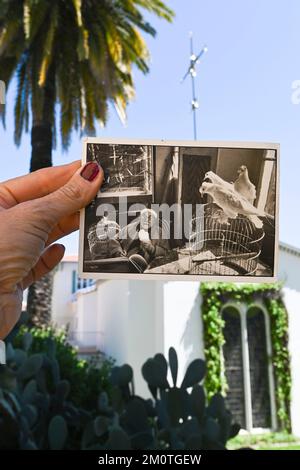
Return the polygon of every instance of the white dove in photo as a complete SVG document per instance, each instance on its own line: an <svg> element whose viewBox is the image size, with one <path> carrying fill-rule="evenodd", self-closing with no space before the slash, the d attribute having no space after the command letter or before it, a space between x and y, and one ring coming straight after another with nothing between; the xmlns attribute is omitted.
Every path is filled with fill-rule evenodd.
<svg viewBox="0 0 300 470"><path fill-rule="evenodd" d="M215 184L222 186L228 190L229 191L234 191L233 183L230 183L226 181L212 171L208 171L205 175L203 182L207 182ZM228 216L225 214L221 208L218 209L220 210L214 210L211 218L218 219L219 223L222 224L229 224L228 220Z"/></svg>
<svg viewBox="0 0 300 470"><path fill-rule="evenodd" d="M263 222L258 218L265 216L264 212L259 211L259 210L239 193L233 190L233 191L229 189L223 185L206 182L203 182L199 190L201 195L206 194L210 195L215 203L223 210L224 214L223 223L225 223L225 218L230 218L235 219L239 213L240 214L245 216L258 228L263 228Z"/></svg>
<svg viewBox="0 0 300 470"><path fill-rule="evenodd" d="M215 184L217 184L223 186L229 190L234 192L234 188L233 183L229 183L220 177L212 171L208 171L205 175L203 182L209 182Z"/></svg>
<svg viewBox="0 0 300 470"><path fill-rule="evenodd" d="M242 195L248 201L252 204L253 204L256 198L256 188L254 184L250 181L247 167L245 165L241 165L238 171L238 176L234 183L233 184L235 191Z"/></svg>

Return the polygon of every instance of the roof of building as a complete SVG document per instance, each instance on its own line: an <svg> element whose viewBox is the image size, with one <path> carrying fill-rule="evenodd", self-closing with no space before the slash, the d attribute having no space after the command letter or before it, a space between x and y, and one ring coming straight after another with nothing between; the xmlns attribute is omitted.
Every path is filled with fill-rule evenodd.
<svg viewBox="0 0 300 470"><path fill-rule="evenodd" d="M300 257L300 249L291 245L281 242L280 241L279 246L280 250L284 251L293 255Z"/></svg>
<svg viewBox="0 0 300 470"><path fill-rule="evenodd" d="M65 255L62 260L62 262L78 262L78 256L76 255Z"/></svg>

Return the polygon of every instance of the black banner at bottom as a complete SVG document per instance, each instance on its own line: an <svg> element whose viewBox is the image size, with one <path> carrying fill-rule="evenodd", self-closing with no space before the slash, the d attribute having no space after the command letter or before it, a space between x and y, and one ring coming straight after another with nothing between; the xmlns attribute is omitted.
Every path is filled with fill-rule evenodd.
<svg viewBox="0 0 300 470"><path fill-rule="evenodd" d="M223 465L230 464L232 468L240 468L241 463L249 465L258 463L261 464L292 464L299 465L299 457L297 451L257 451L249 449L243 449L234 451L122 451L1 451L1 458L7 457L11 466L13 463L25 465L28 464L45 466L49 465L65 463L67 465L84 465L84 468L100 468L104 466L113 466L130 469L132 468L165 465L190 465L207 468L213 465Z"/></svg>

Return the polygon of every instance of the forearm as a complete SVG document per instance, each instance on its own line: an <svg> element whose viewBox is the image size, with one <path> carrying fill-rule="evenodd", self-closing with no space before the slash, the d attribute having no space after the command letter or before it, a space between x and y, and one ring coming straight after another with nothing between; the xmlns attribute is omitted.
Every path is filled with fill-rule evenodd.
<svg viewBox="0 0 300 470"><path fill-rule="evenodd" d="M0 296L0 341L6 337L18 320L21 314L22 308L22 290L17 288L14 292L10 293L1 293Z"/></svg>

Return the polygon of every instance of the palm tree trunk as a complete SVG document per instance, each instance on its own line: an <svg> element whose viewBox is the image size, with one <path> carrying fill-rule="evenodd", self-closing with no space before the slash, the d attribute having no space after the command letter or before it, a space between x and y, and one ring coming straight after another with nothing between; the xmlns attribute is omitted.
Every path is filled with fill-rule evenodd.
<svg viewBox="0 0 300 470"><path fill-rule="evenodd" d="M28 321L27 323L29 327L35 326L40 327L49 325L51 322L52 298L53 288L53 273L51 272L38 281L34 283L29 287L27 301L27 307Z"/></svg>
<svg viewBox="0 0 300 470"><path fill-rule="evenodd" d="M31 133L31 144L32 148L30 166L30 172L47 167L52 166L53 127L53 115L55 103L55 91L54 70L49 70L48 79L46 84L42 91L41 96L43 103L42 111L40 115L33 115L33 123ZM47 325L51 322L53 279L53 273L51 273L34 283L29 287L27 301L27 310L30 325L40 326Z"/></svg>
<svg viewBox="0 0 300 470"><path fill-rule="evenodd" d="M33 124L31 132L31 145L32 147L30 165L30 172L36 171L36 170L47 167L52 166L52 127L51 123L43 122L37 122Z"/></svg>

